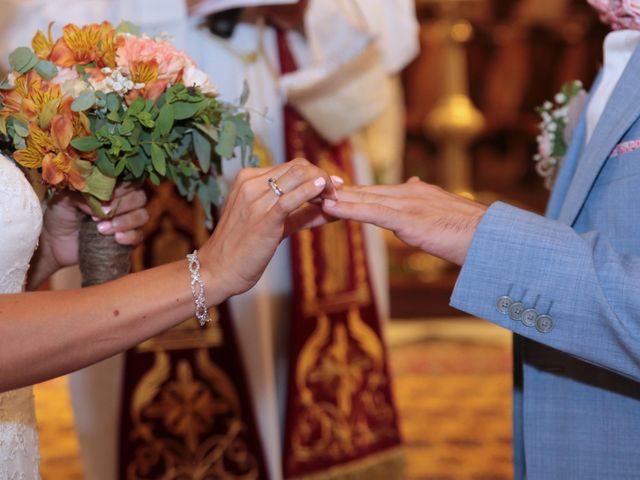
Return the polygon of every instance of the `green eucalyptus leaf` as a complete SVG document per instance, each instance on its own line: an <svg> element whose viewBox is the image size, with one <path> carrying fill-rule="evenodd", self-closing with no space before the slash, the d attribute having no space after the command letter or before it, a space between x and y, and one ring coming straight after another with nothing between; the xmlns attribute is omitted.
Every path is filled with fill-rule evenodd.
<svg viewBox="0 0 640 480"><path fill-rule="evenodd" d="M42 78L46 80L50 80L54 78L58 74L58 70L56 66L52 62L44 60L40 60L36 63L35 68L37 72Z"/></svg>
<svg viewBox="0 0 640 480"><path fill-rule="evenodd" d="M151 143L151 158L152 164L154 168L160 175L164 176L166 173L166 160L165 151L159 146L155 143Z"/></svg>
<svg viewBox="0 0 640 480"><path fill-rule="evenodd" d="M196 156L200 165L201 169L204 173L208 173L211 167L212 148L210 140L197 130L196 129L193 133L193 142Z"/></svg>
<svg viewBox="0 0 640 480"><path fill-rule="evenodd" d="M225 120L222 124L219 141L215 149L216 153L222 157L227 159L232 158L236 140L237 128L235 123L230 120Z"/></svg>
<svg viewBox="0 0 640 480"><path fill-rule="evenodd" d="M12 82L11 83L7 77L0 82L0 90L11 90L15 88L15 86Z"/></svg>
<svg viewBox="0 0 640 480"><path fill-rule="evenodd" d="M120 34L124 34L126 33L131 34L135 36L140 36L142 32L141 31L140 27L133 23L125 20L124 20L116 27L116 33Z"/></svg>
<svg viewBox="0 0 640 480"><path fill-rule="evenodd" d="M201 132L205 134L213 143L217 142L219 138L219 133L217 129L213 125L209 125L201 123L194 123L193 126Z"/></svg>
<svg viewBox="0 0 640 480"><path fill-rule="evenodd" d="M113 92L111 92L106 95L106 106L108 111L111 112L118 111L121 105L122 105L122 101L121 97L117 94Z"/></svg>
<svg viewBox="0 0 640 480"><path fill-rule="evenodd" d="M84 152L88 152L96 150L103 144L99 141L95 136L91 135L89 136L77 137L71 140L72 147L79 151Z"/></svg>
<svg viewBox="0 0 640 480"><path fill-rule="evenodd" d="M19 73L23 74L27 72L32 68L38 63L38 58L35 54L30 48L26 47L17 47L9 56L9 63L12 69Z"/></svg>
<svg viewBox="0 0 640 480"><path fill-rule="evenodd" d="M88 110L95 105L96 101L96 96L94 90L84 90L73 102L71 106L71 110L75 112L79 112Z"/></svg>
<svg viewBox="0 0 640 480"><path fill-rule="evenodd" d="M29 131L28 124L14 117L13 122L13 127L15 134L22 138L27 138L29 134Z"/></svg>

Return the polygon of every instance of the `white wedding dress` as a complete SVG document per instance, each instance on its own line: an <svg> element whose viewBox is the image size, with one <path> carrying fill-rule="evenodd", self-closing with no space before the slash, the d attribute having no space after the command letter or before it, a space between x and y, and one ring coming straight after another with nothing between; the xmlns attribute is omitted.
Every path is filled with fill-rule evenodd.
<svg viewBox="0 0 640 480"><path fill-rule="evenodd" d="M7 158L0 154L0 294L21 292L24 288L26 274L30 260L37 244L42 224L42 213L39 201L27 180L19 169ZM0 480L34 480L39 478L39 449L32 386L0 394ZM0 349L3 341L0 337Z"/></svg>

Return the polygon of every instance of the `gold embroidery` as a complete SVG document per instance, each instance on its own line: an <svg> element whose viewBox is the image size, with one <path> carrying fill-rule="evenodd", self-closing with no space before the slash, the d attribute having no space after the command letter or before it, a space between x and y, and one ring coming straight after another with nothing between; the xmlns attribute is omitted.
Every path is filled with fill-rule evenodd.
<svg viewBox="0 0 640 480"><path fill-rule="evenodd" d="M319 230L323 257L325 261L321 286L324 297L328 297L344 291L348 288L348 275L349 271L346 267L349 263L349 243L347 235L347 226L344 221L339 221L322 226Z"/></svg>

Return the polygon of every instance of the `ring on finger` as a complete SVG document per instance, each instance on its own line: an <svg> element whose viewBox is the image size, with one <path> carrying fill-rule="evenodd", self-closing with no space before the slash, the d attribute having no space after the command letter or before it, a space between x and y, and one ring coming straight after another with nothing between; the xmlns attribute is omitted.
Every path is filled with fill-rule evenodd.
<svg viewBox="0 0 640 480"><path fill-rule="evenodd" d="M274 193L277 197L281 197L285 193L282 189L278 184L276 180L272 178L268 178L268 183Z"/></svg>

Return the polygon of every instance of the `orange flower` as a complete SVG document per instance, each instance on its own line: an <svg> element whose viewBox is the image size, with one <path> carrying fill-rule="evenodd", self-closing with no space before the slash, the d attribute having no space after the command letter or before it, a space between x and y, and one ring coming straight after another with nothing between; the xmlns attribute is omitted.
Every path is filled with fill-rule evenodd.
<svg viewBox="0 0 640 480"><path fill-rule="evenodd" d="M14 116L25 121L30 122L36 119L40 113L50 102L61 98L62 94L59 86L42 79L35 70L31 70L25 75L18 76L15 81L15 88L8 91L0 91L0 98L2 98L4 106L0 113L0 118L6 118L10 116Z"/></svg>
<svg viewBox="0 0 640 480"><path fill-rule="evenodd" d="M76 190L81 190L85 188L86 184L86 180L80 173L75 163L75 159L62 152L55 154L49 153L42 160L42 178L48 184L60 188L69 185Z"/></svg>
<svg viewBox="0 0 640 480"><path fill-rule="evenodd" d="M51 31L52 30L53 22L49 22L47 38L39 29L32 41L32 47L37 56L42 59L48 60L53 48L54 43Z"/></svg>
<svg viewBox="0 0 640 480"><path fill-rule="evenodd" d="M27 139L27 147L16 151L13 155L16 162L28 168L38 168L42 165L42 161L45 155L55 151L55 147L49 134L38 127L34 122L29 125L29 135Z"/></svg>
<svg viewBox="0 0 640 480"><path fill-rule="evenodd" d="M97 67L114 67L116 54L115 49L115 31L109 21L101 24L91 24L81 27L74 24L69 24L64 27L62 36L54 45L49 59L57 65L63 67L72 67L79 64L84 65L94 62Z"/></svg>

